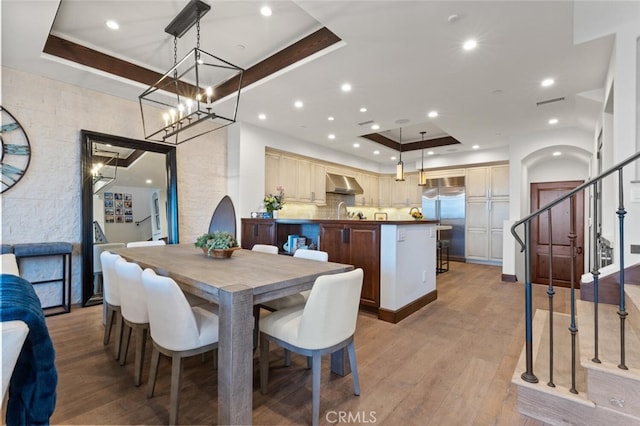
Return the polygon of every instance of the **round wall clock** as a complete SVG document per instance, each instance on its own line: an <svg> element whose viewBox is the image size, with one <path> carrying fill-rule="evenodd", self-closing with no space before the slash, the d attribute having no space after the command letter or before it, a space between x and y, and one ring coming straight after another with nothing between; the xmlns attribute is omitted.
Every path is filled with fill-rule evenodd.
<svg viewBox="0 0 640 426"><path fill-rule="evenodd" d="M0 177L1 189L0 193L3 193L11 188L23 177L27 170L29 165L31 152L29 140L25 132L20 124L4 107L0 106L0 109L2 118L0 132L0 139L2 147L0 162Z"/></svg>

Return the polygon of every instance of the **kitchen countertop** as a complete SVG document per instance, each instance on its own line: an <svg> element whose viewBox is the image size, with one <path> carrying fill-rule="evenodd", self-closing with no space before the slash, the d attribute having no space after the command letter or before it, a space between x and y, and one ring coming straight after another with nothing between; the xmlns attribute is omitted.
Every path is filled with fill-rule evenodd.
<svg viewBox="0 0 640 426"><path fill-rule="evenodd" d="M332 223L357 224L359 223L366 224L395 225L418 225L431 224L436 225L440 222L436 220L387 220L351 219L294 219L290 218L270 219L265 219L253 218L248 220L273 221L280 224L286 224L325 223Z"/></svg>

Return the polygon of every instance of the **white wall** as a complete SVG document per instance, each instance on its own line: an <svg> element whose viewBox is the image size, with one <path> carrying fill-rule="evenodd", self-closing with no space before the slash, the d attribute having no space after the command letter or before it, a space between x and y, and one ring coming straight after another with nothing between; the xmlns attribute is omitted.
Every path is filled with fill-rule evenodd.
<svg viewBox="0 0 640 426"><path fill-rule="evenodd" d="M74 247L72 279L72 303L79 303L81 294L81 189L80 130L83 129L142 140L143 136L138 103L8 68L1 67L2 103L22 124L30 140L32 152L29 169L17 185L2 195L0 202L1 241L8 244L62 241L72 243ZM226 135L215 132L180 146L178 150L178 197L180 204L180 240L188 242L197 234L206 231L215 206L226 192ZM45 274L49 264L33 262L33 275Z"/></svg>

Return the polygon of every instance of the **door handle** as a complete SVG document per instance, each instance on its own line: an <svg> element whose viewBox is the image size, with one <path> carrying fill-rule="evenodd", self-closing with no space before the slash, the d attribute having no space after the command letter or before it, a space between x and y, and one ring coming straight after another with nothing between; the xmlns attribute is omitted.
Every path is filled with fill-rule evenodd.
<svg viewBox="0 0 640 426"><path fill-rule="evenodd" d="M583 251L582 247L577 247L576 250L577 254L580 255L584 252Z"/></svg>

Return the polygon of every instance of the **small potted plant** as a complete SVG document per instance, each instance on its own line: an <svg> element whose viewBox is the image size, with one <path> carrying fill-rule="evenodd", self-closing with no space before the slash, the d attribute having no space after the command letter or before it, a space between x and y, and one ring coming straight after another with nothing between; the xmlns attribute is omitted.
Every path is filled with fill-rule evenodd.
<svg viewBox="0 0 640 426"><path fill-rule="evenodd" d="M197 238L195 242L195 247L200 248L207 256L219 258L226 258L231 257L233 251L239 248L238 243L234 236L228 232L220 231L215 231L212 233L206 233Z"/></svg>

